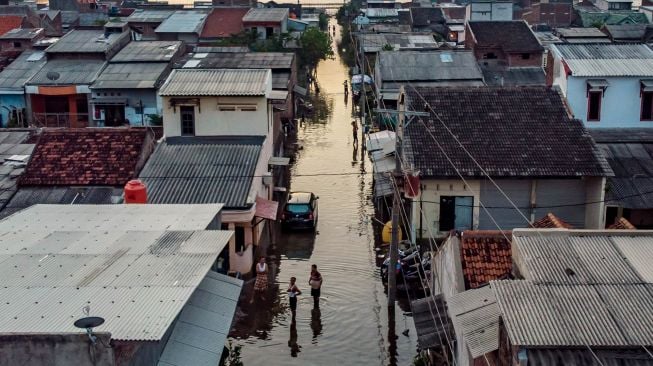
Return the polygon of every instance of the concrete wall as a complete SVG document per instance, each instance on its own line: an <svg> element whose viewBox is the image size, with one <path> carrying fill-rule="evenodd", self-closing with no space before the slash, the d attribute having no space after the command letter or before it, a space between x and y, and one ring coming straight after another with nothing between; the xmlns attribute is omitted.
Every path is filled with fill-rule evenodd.
<svg viewBox="0 0 653 366"><path fill-rule="evenodd" d="M272 117L265 97L202 97L200 101L200 106L195 106L195 118L196 122L195 131L196 136L217 136L224 135L231 136L236 135L267 136L271 129ZM170 97L163 97L163 110L164 130L165 136L181 136L181 127L179 107L174 108L169 105ZM256 111L239 111L223 111L219 110L219 106L252 106L256 106Z"/></svg>
<svg viewBox="0 0 653 366"><path fill-rule="evenodd" d="M102 341L92 345L86 333L70 334L8 334L0 335L0 366L41 366L45 365L52 366L114 366L114 349L103 345L109 345L111 338L110 333L94 333Z"/></svg>
<svg viewBox="0 0 653 366"><path fill-rule="evenodd" d="M447 233L439 233L440 217L440 196L474 196L474 205L478 207L479 198L480 182L471 180L466 181L471 186L466 188L462 181L456 180L425 180L422 182L421 199L422 210L420 211L422 216L422 227L416 230L418 238L420 235L420 229L422 237L440 236ZM479 213L479 208L474 206L473 213L473 223L475 229L478 225ZM419 218L417 218L415 225L419 225Z"/></svg>
<svg viewBox="0 0 653 366"><path fill-rule="evenodd" d="M432 261L433 275L433 283L432 293L437 294L442 294L445 300L447 300L456 294L465 291L464 284L464 280L462 272L460 252L460 238L453 236L448 238Z"/></svg>
<svg viewBox="0 0 653 366"><path fill-rule="evenodd" d="M473 2L467 5L466 14L466 20L477 21L488 21L509 20L513 20L513 6L511 2Z"/></svg>
<svg viewBox="0 0 653 366"><path fill-rule="evenodd" d="M575 117L583 121L586 127L591 128L639 127L653 127L653 121L640 121L641 104L640 91L640 81L643 78L633 77L593 77L595 78L569 76L567 80L567 86L565 91L565 95ZM600 121L587 121L588 98L587 93L587 79L606 79L610 85L605 89L601 105ZM560 81L562 76L554 79L554 84Z"/></svg>
<svg viewBox="0 0 653 366"><path fill-rule="evenodd" d="M604 201L605 197L605 190L606 178L600 177L585 177L584 179L586 183L586 193L585 202L598 202L586 206L585 227L587 229L601 229L605 228L605 211L606 209Z"/></svg>
<svg viewBox="0 0 653 366"><path fill-rule="evenodd" d="M157 97L157 91L154 89L144 89L140 90L134 89L125 89L115 90L104 89L100 90L92 90L92 98L98 98L98 105L101 105L101 97L116 98L123 98L127 99L127 104L124 109L125 117L129 121L131 126L138 126L149 125L149 119L147 115L151 114L162 115L161 99ZM140 101L143 103L144 111L143 115L135 113ZM92 117L97 126L104 126L104 119L97 120L92 116ZM93 99L90 105L94 105ZM90 114L94 115L93 109Z"/></svg>

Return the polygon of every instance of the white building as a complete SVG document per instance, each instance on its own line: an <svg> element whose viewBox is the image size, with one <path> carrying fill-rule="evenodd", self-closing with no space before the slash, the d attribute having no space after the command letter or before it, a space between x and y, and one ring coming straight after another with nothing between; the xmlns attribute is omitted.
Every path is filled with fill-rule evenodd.
<svg viewBox="0 0 653 366"><path fill-rule="evenodd" d="M566 98L575 118L582 120L587 128L653 127L653 51L645 44L556 44L551 46L553 61L548 70L553 74L553 84L559 87Z"/></svg>

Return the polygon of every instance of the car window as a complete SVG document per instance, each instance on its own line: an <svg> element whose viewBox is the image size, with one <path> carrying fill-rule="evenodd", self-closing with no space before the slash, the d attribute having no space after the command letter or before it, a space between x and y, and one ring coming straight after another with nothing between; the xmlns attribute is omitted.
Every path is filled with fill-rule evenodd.
<svg viewBox="0 0 653 366"><path fill-rule="evenodd" d="M298 214L305 213L309 213L311 210L310 206L306 204L289 204L286 206L286 210L292 213Z"/></svg>

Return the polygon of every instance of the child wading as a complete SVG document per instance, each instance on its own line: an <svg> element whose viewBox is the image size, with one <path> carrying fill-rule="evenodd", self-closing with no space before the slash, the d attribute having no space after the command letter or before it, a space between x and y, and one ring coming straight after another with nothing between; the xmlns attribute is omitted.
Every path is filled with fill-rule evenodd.
<svg viewBox="0 0 653 366"><path fill-rule="evenodd" d="M295 277L291 277L289 286L287 290L289 298L289 304L293 319L294 319L295 315L296 315L297 301L297 296L302 294L301 293L301 292L296 285L296 279Z"/></svg>

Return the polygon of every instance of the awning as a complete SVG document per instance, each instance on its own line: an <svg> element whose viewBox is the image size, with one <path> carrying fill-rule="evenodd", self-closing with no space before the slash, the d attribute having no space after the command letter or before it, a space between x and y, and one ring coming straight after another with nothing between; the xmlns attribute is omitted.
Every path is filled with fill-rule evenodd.
<svg viewBox="0 0 653 366"><path fill-rule="evenodd" d="M587 84L590 90L602 90L606 88L609 84L607 80L603 79L589 79L588 81L587 79Z"/></svg>
<svg viewBox="0 0 653 366"><path fill-rule="evenodd" d="M400 93L397 91L381 91L380 94L381 99L383 100L392 101L396 101L399 99Z"/></svg>
<svg viewBox="0 0 653 366"><path fill-rule="evenodd" d="M91 104L98 105L125 105L127 104L127 100L128 99L124 98L106 97L108 98L92 98L91 100Z"/></svg>
<svg viewBox="0 0 653 366"><path fill-rule="evenodd" d="M647 92L653 92L653 80L651 79L644 79L646 80L641 80L641 87L642 91Z"/></svg>
<svg viewBox="0 0 653 366"><path fill-rule="evenodd" d="M300 95L305 97L307 94L307 89L302 87L298 85L295 85L293 88L293 92L294 92Z"/></svg>
<svg viewBox="0 0 653 366"><path fill-rule="evenodd" d="M283 157L273 157L275 156L269 158L268 165L279 166L285 166L289 165L290 159L291 158Z"/></svg>
<svg viewBox="0 0 653 366"><path fill-rule="evenodd" d="M257 196L256 201L256 207L255 216L271 220L276 220L277 216L278 206L278 202L269 200Z"/></svg>
<svg viewBox="0 0 653 366"><path fill-rule="evenodd" d="M269 99L271 100L282 101L286 101L288 96L288 91L284 90L272 90L269 95Z"/></svg>
<svg viewBox="0 0 653 366"><path fill-rule="evenodd" d="M443 302L441 295L436 295L412 301L411 306L415 326L418 338L418 345L423 350L431 348L440 347L443 340L451 338L452 332L450 319L448 318L446 308Z"/></svg>

